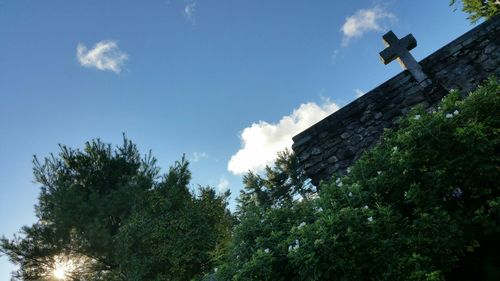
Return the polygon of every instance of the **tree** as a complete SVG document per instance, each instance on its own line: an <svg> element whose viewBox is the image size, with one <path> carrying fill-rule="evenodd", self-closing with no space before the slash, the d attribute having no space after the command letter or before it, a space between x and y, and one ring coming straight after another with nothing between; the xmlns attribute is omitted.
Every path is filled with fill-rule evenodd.
<svg viewBox="0 0 500 281"><path fill-rule="evenodd" d="M305 198L313 193L315 188L310 182L301 166L297 157L288 150L279 152L275 161L274 166L265 166L264 177L252 171L243 176L244 189L240 193L238 200L239 204L239 209L243 209L246 206L255 204L264 208L290 203L298 196Z"/></svg>
<svg viewBox="0 0 500 281"><path fill-rule="evenodd" d="M190 177L187 161L178 162L160 179L156 160L149 154L142 158L133 142L124 138L123 145L115 149L99 140L87 142L83 151L61 146L61 152L56 156L52 155L43 161L34 158L34 171L36 182L42 185L39 201L36 207L37 223L23 227L19 235L10 240L4 237L0 240L0 251L21 267L13 276L23 280L52 280L63 275L70 280L187 280L204 274L211 266L211 252L229 233L231 226L231 217L226 208L226 195L217 195L209 188L201 189L199 197L192 194L188 188ZM196 242L185 246L182 240L187 237ZM181 279L172 278L182 271Z"/></svg>
<svg viewBox="0 0 500 281"><path fill-rule="evenodd" d="M186 162L182 161L172 167L162 183L149 194L147 203L131 217L130 223L123 227L118 235L118 239L123 245L117 255L125 262L122 263L124 275L127 276L126 280L180 280L191 280L195 278L200 278L204 275L211 272L213 268L212 256L214 251L224 243L230 236L232 228L232 217L226 208L228 193L218 196L211 187L199 188L199 196L193 197L187 187L190 177Z"/></svg>
<svg viewBox="0 0 500 281"><path fill-rule="evenodd" d="M267 255L266 251L273 250L276 254L279 249L283 249L282 245L287 237L287 233L281 230L286 229L294 223L294 217L301 217L297 212L307 211L307 208L303 208L299 211L290 209L297 200L307 199L315 193L315 188L310 182L300 164L296 155L287 150L277 154L274 166L266 166L263 176L254 172L247 173L243 178L244 188L240 193L238 200L237 213L238 223L234 229L232 238L218 257L220 265L217 276L223 280L230 280L234 278L238 280L292 280L292 275L286 273L286 254L274 260L260 260L256 263L255 256Z"/></svg>
<svg viewBox="0 0 500 281"><path fill-rule="evenodd" d="M300 219L306 215L313 216L310 206L306 203L316 193L315 188L308 179L298 160L297 156L286 150L277 154L274 165L265 167L264 176L253 172L248 173L243 177L244 188L240 193L237 206L238 222L234 229L232 238L219 256L219 264L217 274L218 280L297 280L290 267L290 263L287 257L288 230Z"/></svg>
<svg viewBox="0 0 500 281"><path fill-rule="evenodd" d="M468 18L473 24L482 18L488 19L496 15L500 12L500 1L496 0L450 0L450 6L457 5L460 1L462 5L462 11L470 15Z"/></svg>
<svg viewBox="0 0 500 281"><path fill-rule="evenodd" d="M401 120L399 129L393 131L389 130L384 133L379 144L362 156L344 176L338 175L321 184L317 195L268 207L261 207L255 204L246 204L239 218L240 222L236 228L225 258L220 261L218 275L221 280L460 280L499 280L500 274L497 254L500 249L498 238L500 234L500 175L498 171L500 164L500 115L500 86L494 78L462 100L458 92L451 92L433 112L418 107Z"/></svg>

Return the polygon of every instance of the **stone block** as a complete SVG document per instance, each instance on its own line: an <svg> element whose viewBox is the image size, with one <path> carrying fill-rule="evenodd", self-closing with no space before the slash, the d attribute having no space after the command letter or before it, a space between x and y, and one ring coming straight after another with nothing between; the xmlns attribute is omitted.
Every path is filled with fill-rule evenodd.
<svg viewBox="0 0 500 281"><path fill-rule="evenodd" d="M345 132L341 134L341 138L344 140L349 138L351 135L349 132Z"/></svg>
<svg viewBox="0 0 500 281"><path fill-rule="evenodd" d="M294 137L294 144L292 145L292 149L294 149L300 146L304 145L309 142L312 138L312 135L304 135L304 136L297 137L299 136Z"/></svg>
<svg viewBox="0 0 500 281"><path fill-rule="evenodd" d="M332 164L338 162L338 158L334 155L330 157L329 157L327 161L328 163Z"/></svg>
<svg viewBox="0 0 500 281"><path fill-rule="evenodd" d="M311 155L317 155L321 154L322 150L318 147L314 147L311 151Z"/></svg>
<svg viewBox="0 0 500 281"><path fill-rule="evenodd" d="M404 99L402 103L405 105L409 105L410 106L423 101L425 100L425 97L423 95L419 94L415 94L408 96Z"/></svg>

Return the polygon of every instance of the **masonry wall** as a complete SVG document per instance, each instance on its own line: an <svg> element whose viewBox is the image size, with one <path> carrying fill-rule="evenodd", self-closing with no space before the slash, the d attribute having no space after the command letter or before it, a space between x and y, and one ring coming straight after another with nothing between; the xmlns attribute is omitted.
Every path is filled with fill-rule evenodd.
<svg viewBox="0 0 500 281"><path fill-rule="evenodd" d="M470 91L487 78L492 75L500 78L500 15L496 17L478 26L419 62L429 79L420 84L416 82L407 70L400 73L346 106L299 134L293 138L294 143L292 147L308 175L316 186L321 180L329 178L335 172L344 172L368 148L377 142L384 129L397 126L399 117L405 114L413 107L419 104L430 108L452 89L457 89L465 93Z"/></svg>

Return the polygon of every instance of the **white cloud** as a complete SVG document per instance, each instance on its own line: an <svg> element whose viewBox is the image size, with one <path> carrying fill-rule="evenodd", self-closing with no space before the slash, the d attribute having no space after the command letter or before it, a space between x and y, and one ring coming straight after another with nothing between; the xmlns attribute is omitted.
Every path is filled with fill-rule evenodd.
<svg viewBox="0 0 500 281"><path fill-rule="evenodd" d="M337 49L335 49L332 54L331 59L331 63L334 64L335 64L339 55L339 50Z"/></svg>
<svg viewBox="0 0 500 281"><path fill-rule="evenodd" d="M220 193L223 193L229 190L229 181L223 176L221 176L218 183L217 188Z"/></svg>
<svg viewBox="0 0 500 281"><path fill-rule="evenodd" d="M282 151L286 148L290 148L293 142L292 137L334 112L339 108L336 104L326 99L321 106L312 102L302 104L289 115L282 117L278 123L269 123L261 120L257 123L253 123L250 127L245 128L241 134L242 147L237 153L232 156L228 164L228 170L234 174L239 175L246 173L250 170L256 172L260 171L267 165L272 165L278 152Z"/></svg>
<svg viewBox="0 0 500 281"><path fill-rule="evenodd" d="M184 9L184 13L188 21L189 21L193 24L197 23L196 22L195 19L196 7L197 3L196 2L192 2L192 3L187 4Z"/></svg>
<svg viewBox="0 0 500 281"><path fill-rule="evenodd" d="M366 32L373 31L380 31L384 29L385 20L395 20L396 16L392 13L388 12L382 7L377 6L371 9L361 9L351 16L347 17L346 20L341 29L343 36L342 44L344 47L347 46L352 39L362 37Z"/></svg>
<svg viewBox="0 0 500 281"><path fill-rule="evenodd" d="M354 89L355 93L356 93L356 97L358 98L364 95L365 94L367 93L362 90L358 89Z"/></svg>
<svg viewBox="0 0 500 281"><path fill-rule="evenodd" d="M208 154L205 152L194 152L192 155L192 157L190 159L191 162L195 163L200 161L205 158L208 158Z"/></svg>
<svg viewBox="0 0 500 281"><path fill-rule="evenodd" d="M120 50L116 42L109 40L104 40L97 43L92 49L88 49L83 43L79 43L77 47L77 57L81 65L85 67L93 67L105 71L111 71L116 73L120 73L125 62L128 58L128 55Z"/></svg>

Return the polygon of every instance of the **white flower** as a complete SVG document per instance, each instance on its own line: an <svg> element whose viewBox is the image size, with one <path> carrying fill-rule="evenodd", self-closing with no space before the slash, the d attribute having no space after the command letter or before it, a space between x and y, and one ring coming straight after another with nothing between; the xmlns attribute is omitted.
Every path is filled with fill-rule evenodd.
<svg viewBox="0 0 500 281"><path fill-rule="evenodd" d="M299 224L298 228L300 229L306 225L306 222L303 222Z"/></svg>
<svg viewBox="0 0 500 281"><path fill-rule="evenodd" d="M351 172L351 168L347 168L347 173L350 173Z"/></svg>
<svg viewBox="0 0 500 281"><path fill-rule="evenodd" d="M366 205L362 208L367 209L369 208L368 205Z"/></svg>
<svg viewBox="0 0 500 281"><path fill-rule="evenodd" d="M408 196L408 192L406 190L404 193L404 197L407 198Z"/></svg>
<svg viewBox="0 0 500 281"><path fill-rule="evenodd" d="M337 187L342 187L343 185L342 181L341 183L340 181L337 185L339 186Z"/></svg>
<svg viewBox="0 0 500 281"><path fill-rule="evenodd" d="M352 197L352 192L349 192L348 195L350 197Z"/></svg>
<svg viewBox="0 0 500 281"><path fill-rule="evenodd" d="M459 113L458 109L457 111L456 109L453 113L453 115L458 115Z"/></svg>
<svg viewBox="0 0 500 281"><path fill-rule="evenodd" d="M452 118L453 116L453 114L449 113L447 113L445 117L448 118Z"/></svg>
<svg viewBox="0 0 500 281"><path fill-rule="evenodd" d="M422 115L419 114L415 115L414 119L417 120L418 120L422 117L420 116Z"/></svg>
<svg viewBox="0 0 500 281"><path fill-rule="evenodd" d="M323 211L322 207L320 207L315 209L317 210L315 211L319 212L323 212Z"/></svg>
<svg viewBox="0 0 500 281"><path fill-rule="evenodd" d="M264 251L265 253L269 253L270 251L267 247Z"/></svg>
<svg viewBox="0 0 500 281"><path fill-rule="evenodd" d="M378 171L377 173L379 176L382 172L383 171Z"/></svg>
<svg viewBox="0 0 500 281"><path fill-rule="evenodd" d="M398 147L396 146L392 148L392 154L396 154L398 151Z"/></svg>
<svg viewBox="0 0 500 281"><path fill-rule="evenodd" d="M218 268L216 266L214 269L214 272L217 272L218 270Z"/></svg>
<svg viewBox="0 0 500 281"><path fill-rule="evenodd" d="M335 183L339 184L341 182L341 178L337 178L335 182Z"/></svg>
<svg viewBox="0 0 500 281"><path fill-rule="evenodd" d="M462 196L463 192L461 188L459 187L458 187L454 189L452 193L452 196L456 198L458 198Z"/></svg>
<svg viewBox="0 0 500 281"><path fill-rule="evenodd" d="M299 247L299 241L297 240L295 240L294 243L295 244L289 245L288 250L290 252L294 250L297 250Z"/></svg>
<svg viewBox="0 0 500 281"><path fill-rule="evenodd" d="M373 220L373 218L371 215L370 218L369 216L367 220L370 222L374 221Z"/></svg>

